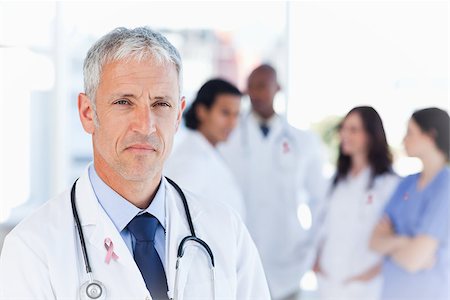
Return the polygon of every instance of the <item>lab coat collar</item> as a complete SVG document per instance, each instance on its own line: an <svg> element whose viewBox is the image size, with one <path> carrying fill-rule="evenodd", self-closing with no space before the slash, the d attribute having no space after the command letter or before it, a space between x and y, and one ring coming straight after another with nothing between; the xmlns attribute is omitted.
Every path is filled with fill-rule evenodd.
<svg viewBox="0 0 450 300"><path fill-rule="evenodd" d="M287 122L284 117L283 117L278 114L274 114L266 123L269 127L269 132L268 136L264 138L260 133L260 129L261 119L257 114L252 111L250 111L247 116L247 126L251 125L250 134L255 134L255 131L259 133L255 136L261 136L261 140L262 139L266 141L271 141L280 134L283 130L287 130Z"/></svg>
<svg viewBox="0 0 450 300"><path fill-rule="evenodd" d="M75 203L76 201L76 206L79 212L80 221L82 226L95 225L97 224L100 216L100 205L99 205L89 179L89 165L80 177L77 182L76 191L76 196Z"/></svg>
<svg viewBox="0 0 450 300"><path fill-rule="evenodd" d="M252 116L256 121L259 125L266 124L271 129L280 117L277 113L275 113L268 119L264 119L253 110L252 109L250 113Z"/></svg>
<svg viewBox="0 0 450 300"><path fill-rule="evenodd" d="M192 139L196 142L195 143L201 147L201 149L205 151L214 153L218 152L216 148L212 145L202 133L197 130L193 130L189 129L187 134L188 134L187 138Z"/></svg>
<svg viewBox="0 0 450 300"><path fill-rule="evenodd" d="M372 169L370 166L366 166L365 168L361 170L358 174L354 175L351 175L350 173L346 176L346 180L349 182L356 182L361 183L368 182L372 173Z"/></svg>

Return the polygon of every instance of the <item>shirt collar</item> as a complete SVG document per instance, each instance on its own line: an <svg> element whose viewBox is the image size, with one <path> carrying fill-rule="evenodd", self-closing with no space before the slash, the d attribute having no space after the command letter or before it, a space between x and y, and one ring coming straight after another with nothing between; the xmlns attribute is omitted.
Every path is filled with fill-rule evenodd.
<svg viewBox="0 0 450 300"><path fill-rule="evenodd" d="M270 128L278 121L279 117L280 116L276 113L275 113L268 119L264 119L260 116L253 110L251 110L251 114L255 119L259 125L265 124L266 125Z"/></svg>
<svg viewBox="0 0 450 300"><path fill-rule="evenodd" d="M89 178L93 189L98 201L109 217L119 232L121 232L136 215L147 212L156 217L165 230L166 227L165 218L165 181L161 180L154 198L149 206L144 210L141 209L135 206L116 192L103 181L98 175L93 165L89 165Z"/></svg>

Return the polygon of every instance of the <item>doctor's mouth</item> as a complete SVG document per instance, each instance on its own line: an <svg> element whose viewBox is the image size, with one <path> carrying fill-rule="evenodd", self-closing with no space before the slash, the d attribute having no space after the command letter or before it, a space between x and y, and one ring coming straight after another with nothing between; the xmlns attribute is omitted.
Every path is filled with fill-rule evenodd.
<svg viewBox="0 0 450 300"><path fill-rule="evenodd" d="M158 152L156 148L151 145L147 144L134 144L136 145L132 145L125 148L125 151L131 151L135 153L147 154L149 153Z"/></svg>

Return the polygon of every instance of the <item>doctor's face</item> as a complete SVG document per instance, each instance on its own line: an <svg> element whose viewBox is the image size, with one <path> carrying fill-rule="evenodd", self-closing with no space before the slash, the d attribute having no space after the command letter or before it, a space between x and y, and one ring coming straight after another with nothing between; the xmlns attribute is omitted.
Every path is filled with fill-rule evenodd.
<svg viewBox="0 0 450 300"><path fill-rule="evenodd" d="M276 94L280 89L275 76L272 72L267 71L263 70L260 70L255 72L249 77L248 82L247 92L251 101L252 109L262 117L270 117L273 111L273 106L274 98Z"/></svg>
<svg viewBox="0 0 450 300"><path fill-rule="evenodd" d="M368 140L368 136L364 127L361 117L358 113L350 113L344 120L339 131L339 135L341 144L341 148L342 152L346 155L351 156L359 154L366 154L368 150L367 148Z"/></svg>
<svg viewBox="0 0 450 300"><path fill-rule="evenodd" d="M230 134L237 124L240 108L240 96L232 94L221 94L217 95L213 104L209 109L204 106L200 105L197 112L200 122L198 130L205 136L212 145L216 145L217 143L226 141Z"/></svg>
<svg viewBox="0 0 450 300"><path fill-rule="evenodd" d="M421 158L426 153L430 151L433 147L434 142L431 136L425 133L416 122L411 118L408 123L407 132L403 140L406 152L407 152L408 156L417 157Z"/></svg>
<svg viewBox="0 0 450 300"><path fill-rule="evenodd" d="M104 65L96 95L96 111L94 112L89 98L81 93L79 97L79 104L80 116L85 130L92 135L94 155L94 162L97 172L107 177L111 173L129 181L145 181L161 175L163 164L171 149L174 135L178 127L185 103L184 98L180 100L177 71L174 65L154 62L151 58L140 62L134 61L115 61ZM98 124L94 123L95 112L97 114Z"/></svg>

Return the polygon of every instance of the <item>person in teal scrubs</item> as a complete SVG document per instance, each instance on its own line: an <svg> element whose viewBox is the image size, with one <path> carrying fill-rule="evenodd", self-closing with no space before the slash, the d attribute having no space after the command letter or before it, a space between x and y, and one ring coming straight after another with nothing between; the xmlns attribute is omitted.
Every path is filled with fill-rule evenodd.
<svg viewBox="0 0 450 300"><path fill-rule="evenodd" d="M371 241L371 248L385 256L383 268L384 285L382 295L383 300L398 300L402 299L415 300L449 300L449 273L450 269L449 258L449 198L450 170L448 166L449 160L449 116L447 112L436 108L428 108L414 112L409 122L407 133L404 140L405 148L409 156L418 157L423 163L423 172L406 177L399 185L385 209L385 214L374 231Z"/></svg>

